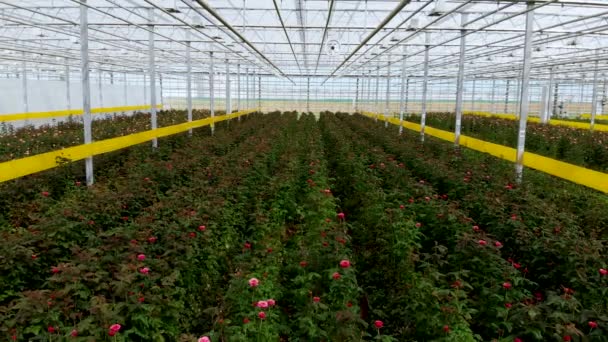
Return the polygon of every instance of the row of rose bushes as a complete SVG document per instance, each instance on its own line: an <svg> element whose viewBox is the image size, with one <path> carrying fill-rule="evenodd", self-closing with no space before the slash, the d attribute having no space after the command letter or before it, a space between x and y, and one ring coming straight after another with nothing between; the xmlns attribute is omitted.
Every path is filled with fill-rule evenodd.
<svg viewBox="0 0 608 342"><path fill-rule="evenodd" d="M564 126L548 125L529 122L527 127L526 140L526 150L534 153L604 172L608 172L608 132L594 131ZM469 136L512 147L517 147L518 128L518 121L492 117L483 117L472 115L465 115L462 119L462 133ZM426 120L426 124L431 127L453 131L455 126L455 115L451 113L429 113ZM417 123L420 121L420 116L410 116L405 119Z"/></svg>
<svg viewBox="0 0 608 342"><path fill-rule="evenodd" d="M389 338L378 334L382 321L366 323L359 318L359 289L351 259L345 217L339 211L331 192L320 132L313 116L304 116L298 121L293 113L284 115L255 116L239 125L219 125L215 138L197 130L193 140L184 135L161 140L160 149L154 152L147 146L137 146L107 162L111 167L102 173L93 187L87 188L66 169L62 171L68 185L56 193L46 186L43 176L34 177L41 183L37 196L6 205L8 211L1 229L3 240L0 246L2 258L0 313L0 331L7 340L147 340L163 338L170 340L273 340L295 336L307 340L357 340L371 333L384 339Z"/></svg>
<svg viewBox="0 0 608 342"><path fill-rule="evenodd" d="M0 185L0 221L16 225L26 225L28 220L28 204L43 191L49 192L51 197L59 199L65 191L71 189L75 180L84 183L84 161L65 164L59 168L6 183ZM82 123L71 121L39 127L28 126L15 131L8 135L0 135L0 162L34 154L42 153L80 144L82 143ZM100 140L144 131L149 129L149 113L137 113L131 116L119 115L94 121L93 128L94 140ZM115 176L124 170L120 168L124 160L141 153L140 148L125 149L94 157L95 173L96 177ZM159 112L159 128L180 123L185 120L185 112L172 110ZM193 115L194 119L201 119L208 116L208 111L200 110L194 110ZM197 130L197 135L208 134L210 129ZM171 147L175 139L162 140ZM146 156L149 150L142 155Z"/></svg>
<svg viewBox="0 0 608 342"><path fill-rule="evenodd" d="M505 316L507 305L523 296L522 278L509 262L500 258L501 243L484 234L475 234L467 216L451 206L446 196L435 193L429 185L415 179L399 159L368 143L366 139L331 117L324 119L331 145L340 147L333 155L340 156L335 164L342 169L335 176L338 183L336 190L350 202L346 214L352 213L353 240L356 247L361 281L369 308L384 315L387 333L392 334L399 340L409 339L457 341L474 341L475 337L470 322L478 315L496 314ZM476 304L466 300L471 294L471 283L478 283L488 297ZM490 334L486 337L510 336L512 331ZM492 324L499 325L503 317L498 317Z"/></svg>
<svg viewBox="0 0 608 342"><path fill-rule="evenodd" d="M0 162L21 158L72 146L84 144L83 126L81 117L74 117L68 120L40 126L28 126L17 129L7 128L0 135ZM92 120L92 136L94 141L117 137L144 131L151 129L150 114L137 112L131 115L119 114L107 115L100 119ZM174 110L160 110L158 114L158 127L164 127L186 122L187 116L184 111ZM202 119L209 116L209 110L193 110L193 120ZM223 111L215 114L222 115Z"/></svg>
<svg viewBox="0 0 608 342"><path fill-rule="evenodd" d="M590 114L586 114L588 115L587 117L583 116L579 116L574 118L567 117L561 118L563 117L554 117L554 119L562 120L564 121L568 121L581 122L590 123ZM598 124L604 124L608 125L608 121L605 114L602 114L602 116L596 116L595 123Z"/></svg>
<svg viewBox="0 0 608 342"><path fill-rule="evenodd" d="M470 322L473 331L487 338L499 338L533 340L593 338L601 338L608 322L606 315L608 308L606 282L605 221L593 221L580 214L589 211L601 212L606 204L606 196L571 184L555 180L548 176L529 171L526 175L527 182L517 187L511 178L513 172L512 165L476 152L455 150L451 144L430 138L421 146L418 134L406 132L399 138L396 127L388 128L365 117L341 117L341 125L351 127L360 134L355 139L378 154L384 149L401 161L417 180L448 199L451 214L462 212L473 227L467 230L483 246L490 245L493 240L500 241L501 255L526 281L509 281L515 291L508 292L526 296L508 304L506 317L497 305L486 305L485 301L499 298L485 289L486 282L499 283L492 279L493 270L501 263L485 255L471 254L460 267L460 273L471 287L466 301L473 310ZM432 237L431 241L442 241L441 235L452 230L444 222L430 222ZM467 278L477 271L489 273L487 277ZM585 208L573 206L583 198L589 199ZM397 184L402 177L393 174L389 182ZM448 266L453 262L451 255L445 261ZM497 322L496 318L504 318L504 323ZM390 163L383 161L387 170ZM467 246L459 241L458 246Z"/></svg>
<svg viewBox="0 0 608 342"><path fill-rule="evenodd" d="M344 215L337 213L330 189L326 188L327 178L321 146L317 143L320 137L314 117L305 115L298 121L294 121L289 124L283 137L274 141L270 163L255 164L256 173L269 180L266 191L258 196L251 209L252 222L246 236L247 241L243 253L235 262L235 273L218 311L223 314L222 325L217 326L208 336L214 340L247 341L266 341L296 338L307 340L355 340L364 334L363 324L358 317L358 289L355 276L349 261L350 254L345 237Z"/></svg>
<svg viewBox="0 0 608 342"><path fill-rule="evenodd" d="M510 181L511 165L476 153L456 152L448 144L430 139L421 147L415 133L398 138L394 127L389 130L363 117L322 116L320 125L308 114L297 120L294 114L255 116L237 125L219 125L215 138L209 137L208 129L196 130L194 140L184 135L161 140L161 149L153 154L147 146L135 147L107 162L110 166L93 188L85 189L75 179L57 194L42 187L35 197L8 204L3 233L0 313L2 334L18 340L98 339L145 340L161 337L172 340L276 340L294 338L305 340L438 340L467 341L477 339L523 340L601 338L605 328L606 297L602 242L597 240L603 223L581 215L588 212L568 203L585 199L591 208L606 198L564 183L562 189L543 189L547 176L531 173L521 188Z"/></svg>
<svg viewBox="0 0 608 342"><path fill-rule="evenodd" d="M211 326L203 311L215 304L214 286L222 281L229 270L224 255L239 253L242 242L235 227L244 224L232 220L233 215L222 206L228 196L237 196L235 185L249 168L245 155L256 158L265 153L260 145L273 137L273 127L280 127L282 119L274 117L268 120L245 120L242 124L219 130L214 138L200 130L193 140L183 136L162 140L159 150L152 152L148 146L134 147L132 153L91 188L86 189L77 181L56 199L50 191L41 191L36 198L28 203L30 220L26 226L5 226L1 229L3 237L2 248L1 330L7 339L26 340L32 338L50 340L73 335L82 340L93 338L102 340L114 335L123 340L149 340L161 336L174 340L186 332L207 331ZM108 330L112 324L122 325L118 331Z"/></svg>

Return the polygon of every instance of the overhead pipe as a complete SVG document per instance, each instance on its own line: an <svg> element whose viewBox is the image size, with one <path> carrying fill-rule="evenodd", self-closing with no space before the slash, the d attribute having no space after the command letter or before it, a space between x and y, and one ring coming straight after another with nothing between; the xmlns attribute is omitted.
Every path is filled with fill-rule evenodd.
<svg viewBox="0 0 608 342"><path fill-rule="evenodd" d="M193 0L197 3L208 12L216 19L220 22L225 26L234 34L259 55L263 59L267 62L274 68L284 77L285 77L295 84L295 82L290 78L261 52L240 33L235 29L221 16L203 0Z"/></svg>
<svg viewBox="0 0 608 342"><path fill-rule="evenodd" d="M277 15L279 19L289 45L293 55L295 61L300 72L301 73L302 71L298 60L292 44L290 38L288 34L276 0L273 0L273 2Z"/></svg>
<svg viewBox="0 0 608 342"><path fill-rule="evenodd" d="M295 2L297 14L297 18L300 32L300 39L302 43L302 50L305 70L308 72L308 61L306 55L307 55L306 46L306 35L304 27L304 16L303 5L302 0L296 0Z"/></svg>
<svg viewBox="0 0 608 342"><path fill-rule="evenodd" d="M434 2L436 0L428 0L427 2L413 12L397 26L391 29L389 28L390 31L388 32L382 37L374 44L370 46L367 50L360 55L347 66L345 67L347 68L354 64L357 60L368 53L372 49L391 34L399 29L403 25L411 19L413 18L425 8ZM426 46L423 43L422 46ZM407 44L410 45L412 44Z"/></svg>
<svg viewBox="0 0 608 342"><path fill-rule="evenodd" d="M322 39L319 51L317 58L315 69L315 74L317 72L321 54L323 50L323 48L327 34L328 27L330 23L333 11L335 0L331 0L330 2L327 19L326 22L323 32Z"/></svg>
<svg viewBox="0 0 608 342"><path fill-rule="evenodd" d="M256 65L255 61L250 61L245 57L240 55L234 50L229 47L225 44L221 42L217 42L213 40L211 36L201 31L200 28L188 23L172 13L168 12L165 8L161 7L149 0L143 0L147 3L156 8L160 11L185 25L191 29L197 32L206 37L212 41L218 43L233 54L246 62ZM195 50L199 52L204 52L197 49ZM192 42L192 40L189 41Z"/></svg>
<svg viewBox="0 0 608 342"><path fill-rule="evenodd" d="M402 0L376 28L365 38L345 60L341 62L341 64L320 84L322 85L330 78L344 65L364 46L381 30L407 5L412 1L410 0Z"/></svg>
<svg viewBox="0 0 608 342"><path fill-rule="evenodd" d="M501 22L511 19L520 15L526 14L530 11L543 7L558 1L559 0L549 0L535 6L528 7L524 11L512 14L506 17L499 20L478 28L467 31L466 36L486 29ZM596 14L591 16L580 18L573 19L567 22L557 24L538 30L539 32L556 27L568 24L574 22L591 18L600 14ZM445 41L434 46L432 48L440 46L459 39L459 36ZM515 39L522 36L518 36L507 38L497 42L503 42ZM445 56L432 60L435 61L446 58L451 56ZM414 54L411 56L420 54L424 52L424 49ZM481 55L477 55L469 59L472 59L482 57ZM413 67L421 65L423 63L420 63L409 67ZM472 50L484 47L483 46L479 46L472 49ZM454 63L450 61L443 64L444 65ZM475 19L469 22L477 21ZM437 67L437 65L433 65L433 67ZM516 47L511 49L516 49ZM385 50L383 53L387 51Z"/></svg>
<svg viewBox="0 0 608 342"><path fill-rule="evenodd" d="M433 24L440 21L449 15L461 9L466 6L474 0L466 0L465 2L459 5L448 12L441 15L423 27L415 30L412 34L400 40L395 44L389 48L379 53L374 57L370 58L367 62L370 62L375 59L380 57L381 55L390 51L397 46L398 46L416 35L432 25ZM359 69L362 65L358 66L352 71ZM433 46L429 48L440 46L438 44ZM420 52L424 52L428 49L426 48ZM458 38L450 40L450 41L458 39ZM413 56L418 54L418 53L411 55ZM554 0L552 1L558 1Z"/></svg>

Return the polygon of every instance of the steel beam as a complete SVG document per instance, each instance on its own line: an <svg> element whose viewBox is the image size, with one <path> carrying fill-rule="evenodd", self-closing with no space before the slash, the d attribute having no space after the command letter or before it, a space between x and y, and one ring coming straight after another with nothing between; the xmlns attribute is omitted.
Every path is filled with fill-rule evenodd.
<svg viewBox="0 0 608 342"><path fill-rule="evenodd" d="M542 123L548 123L552 115L554 109L553 106L552 96L553 96L554 71L554 68L550 68L550 76L548 84L547 105L546 110L546 114Z"/></svg>
<svg viewBox="0 0 608 342"><path fill-rule="evenodd" d="M306 106L307 113L310 113L310 77L307 77L307 86L306 97L307 101Z"/></svg>
<svg viewBox="0 0 608 342"><path fill-rule="evenodd" d="M187 118L188 122L192 122L193 118L193 114L192 91L192 72L191 49L191 43L188 39L186 47L186 58L187 70L186 81L187 103ZM192 136L192 129L189 129L188 132L189 136ZM191 38L189 30L187 33L187 39Z"/></svg>
<svg viewBox="0 0 608 342"><path fill-rule="evenodd" d="M99 101L99 107L103 108L104 107L103 90L102 77L103 79L103 71L100 69L98 69L98 83Z"/></svg>
<svg viewBox="0 0 608 342"><path fill-rule="evenodd" d="M459 147L460 141L461 130L463 110L464 76L465 57L466 39L466 30L464 27L468 19L467 13L461 13L461 22L462 26L460 44L460 51L458 68L457 81L456 102L455 115L456 113L455 124L455 139L454 144Z"/></svg>
<svg viewBox="0 0 608 342"><path fill-rule="evenodd" d="M230 68L229 60L226 60L226 110L226 114L231 114L232 112L231 91Z"/></svg>
<svg viewBox="0 0 608 342"><path fill-rule="evenodd" d="M379 94L380 74L380 62L378 61L377 69L376 69L375 88L375 93L374 108L374 112L379 113ZM375 116L375 121L377 121L377 116Z"/></svg>
<svg viewBox="0 0 608 342"><path fill-rule="evenodd" d="M155 40L154 31L154 10L149 8L148 13L148 17L150 25L149 28L149 66L150 88L151 122L151 127L153 130L158 128L157 125L157 119L156 96L156 68L154 38ZM153 149L158 147L158 139L154 138L152 142Z"/></svg>
<svg viewBox="0 0 608 342"><path fill-rule="evenodd" d="M400 106L399 113L399 118L400 122L399 129L399 134L401 135L403 131L403 119L405 111L404 94L405 90L406 76L406 72L407 50L406 46L403 46L403 54L401 70L401 83L399 97L399 102Z"/></svg>
<svg viewBox="0 0 608 342"><path fill-rule="evenodd" d="M92 128L91 105L90 78L89 51L88 22L88 9L86 6L86 0L82 0L83 4L80 5L80 33L81 67L81 76L83 100L83 117L84 143L89 145L92 141ZM94 183L93 164L93 158L88 156L85 160L86 185L90 186Z"/></svg>
<svg viewBox="0 0 608 342"><path fill-rule="evenodd" d="M390 65L391 65L390 60L390 55L388 55L387 60L387 67L386 88L386 100L384 113L385 119L387 119L389 115L390 110L389 105L390 107L390 76L391 72ZM387 129L388 125L388 120L385 120L385 126Z"/></svg>
<svg viewBox="0 0 608 342"><path fill-rule="evenodd" d="M598 68L598 62L596 59L595 63L595 67L593 79L592 96L592 105L591 112L590 129L593 130L594 128L597 111L598 103L598 79L599 75Z"/></svg>
<svg viewBox="0 0 608 342"><path fill-rule="evenodd" d="M425 38L426 48L424 56L424 77L422 87L422 94L421 115L421 119L420 123L421 127L420 136L421 141L424 142L425 128L426 121L427 99L428 86L429 66L429 59L430 39L431 37L429 32L425 32Z"/></svg>
<svg viewBox="0 0 608 342"><path fill-rule="evenodd" d="M359 98L359 78L356 78L355 91L354 103L353 108L354 112L358 112Z"/></svg>
<svg viewBox="0 0 608 342"><path fill-rule="evenodd" d="M237 90L236 94L237 94L236 98L237 102L236 105L237 107L237 111L241 111L241 81L240 64L237 64ZM240 116L236 119L239 121L240 121Z"/></svg>
<svg viewBox="0 0 608 342"><path fill-rule="evenodd" d="M70 68L69 61L66 57L65 59L65 64L66 62L65 69L65 75L66 95L66 107L69 111L70 110L72 109L71 102L71 94L70 73Z"/></svg>
<svg viewBox="0 0 608 342"><path fill-rule="evenodd" d="M214 59L213 52L210 52L210 64L209 75L210 107L210 114L211 118L214 118L215 114L214 101L215 97L214 84ZM213 122L210 126L212 136L214 133L214 126Z"/></svg>
<svg viewBox="0 0 608 342"><path fill-rule="evenodd" d="M519 130L517 148L516 173L517 181L521 182L523 175L523 162L525 146L526 130L529 106L529 84L532 55L532 38L534 19L533 2L528 2L527 7L529 10L526 14L526 32L524 46L524 53L519 108Z"/></svg>
<svg viewBox="0 0 608 342"><path fill-rule="evenodd" d="M250 105L249 101L250 95L249 72L249 68L245 68L245 109L249 110L250 109Z"/></svg>
<svg viewBox="0 0 608 342"><path fill-rule="evenodd" d="M496 92L496 80L494 79L492 79L492 83L491 100L491 107L490 112L493 114L497 113L496 112L495 100Z"/></svg>
<svg viewBox="0 0 608 342"><path fill-rule="evenodd" d="M21 64L22 71L21 74L22 83L23 105L24 112L27 113L29 112L28 88L27 71L27 65L25 55L25 51L23 54L23 60Z"/></svg>

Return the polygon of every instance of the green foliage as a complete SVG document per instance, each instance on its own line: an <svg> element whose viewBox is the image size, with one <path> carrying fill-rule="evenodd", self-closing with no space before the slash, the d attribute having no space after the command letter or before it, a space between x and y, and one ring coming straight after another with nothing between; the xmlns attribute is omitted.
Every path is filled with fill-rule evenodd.
<svg viewBox="0 0 608 342"><path fill-rule="evenodd" d="M608 323L608 278L597 271L606 267L607 197L530 171L521 187L513 185L512 165L478 153L454 149L450 144L429 139L421 146L417 134L402 134L362 117L325 113L318 119L309 114L275 113L217 125L213 138L207 129L197 130L192 138L182 135L161 140L158 151L140 145L99 158L100 169L95 186L88 188L74 182L83 175L72 165L0 186L2 210L0 221L0 340L70 341L72 330L78 331L75 341L110 341L109 326L121 324L115 341L194 341L205 335L213 341L513 341L516 337L528 341L560 340L568 334L577 340L603 341ZM124 127L136 130L146 129L148 122L136 116L133 120L118 118L118 126L100 122L98 127ZM163 120L178 120L185 113L173 112ZM105 135L117 135L120 131L109 128ZM258 279L257 287L249 285L252 278Z"/></svg>

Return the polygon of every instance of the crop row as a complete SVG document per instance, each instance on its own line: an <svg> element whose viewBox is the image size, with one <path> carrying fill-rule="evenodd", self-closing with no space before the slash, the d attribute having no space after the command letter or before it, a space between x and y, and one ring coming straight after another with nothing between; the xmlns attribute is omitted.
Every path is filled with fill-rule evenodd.
<svg viewBox="0 0 608 342"><path fill-rule="evenodd" d="M156 335L174 339L185 332L204 331L211 327L199 314L214 304L213 285L221 282L228 269L221 256L238 250L241 243L232 220L232 213L224 211L222 205L227 197L237 195L235 184L249 168L243 157L258 158L263 152L262 146L274 135L270 127L280 126L280 117L265 121L249 120L218 132L215 138L202 136L190 140L183 136L164 140L159 151L146 153L147 147L131 155L112 171L113 175L86 190L77 182L57 199L50 192L41 192L35 200L27 202L29 219L26 226L3 227L2 257L2 329L7 335L19 340L38 336L48 340L74 333L84 338L107 338L107 329L112 323L122 325L121 338L125 340L150 339ZM214 263L208 260L210 256L217 259Z"/></svg>
<svg viewBox="0 0 608 342"><path fill-rule="evenodd" d="M352 127L359 135L355 140L378 154L384 149L394 158L399 159L421 186L435 192L430 198L432 203L434 196L448 199L451 215L470 224L463 232L438 219L447 214L424 215L429 222L421 221L422 227L428 226L432 242L447 248L447 257L442 259L449 268L455 258L461 262L455 265L470 288L465 300L472 309L470 322L473 331L488 339L513 334L510 338L521 338L538 340L602 334L597 326L605 327L608 304L606 300L606 264L604 222L594 222L579 214L585 211L601 211L605 206L606 196L598 195L583 209L573 205L578 196L592 198L590 191L566 185L566 189L543 187L548 181L515 186L509 178L512 173L510 165L475 152L454 149L449 143L429 139L422 145L417 134L407 132L398 137L396 129L388 129L364 117L348 117L341 115L342 126ZM499 298L500 293L492 293L490 285L498 286L501 282L499 274L510 284L505 294L505 303L490 302ZM498 246L502 260L479 254L489 246ZM469 254L460 248L476 243L481 248L477 253ZM450 235L457 234L456 252L451 252ZM404 177L395 175L388 182L397 185ZM500 269L505 261L510 265L510 272ZM550 178L545 175L535 175L534 179ZM508 302L507 295L518 294ZM390 164L384 160L385 169ZM503 312L506 307L508 316Z"/></svg>
<svg viewBox="0 0 608 342"><path fill-rule="evenodd" d="M3 213L0 222L0 337L9 340L101 340L262 341L295 340L305 341L416 340L468 341L483 340L514 341L602 339L608 324L608 300L605 241L608 216L605 212L606 196L528 170L523 185L513 183L511 164L479 153L453 148L452 144L429 138L422 145L416 132L397 133L397 129L361 116L322 114L318 122L314 116L272 113L218 124L215 137L206 129L162 139L156 152L143 144L101 158L98 182L92 187L82 187L80 170L69 166L10 183L0 189L0 195L15 193L15 199L1 202Z"/></svg>
<svg viewBox="0 0 608 342"><path fill-rule="evenodd" d="M83 124L79 117L74 117L69 120L41 126L28 126L16 129L4 123L0 126L0 162L30 156L63 148L84 144ZM137 113L130 115L107 115L103 118L92 121L92 136L94 141L112 138L145 131L151 129L150 113ZM158 114L158 127L164 127L186 122L186 112L176 110L160 110ZM193 120L202 119L209 116L209 110L193 110Z"/></svg>

